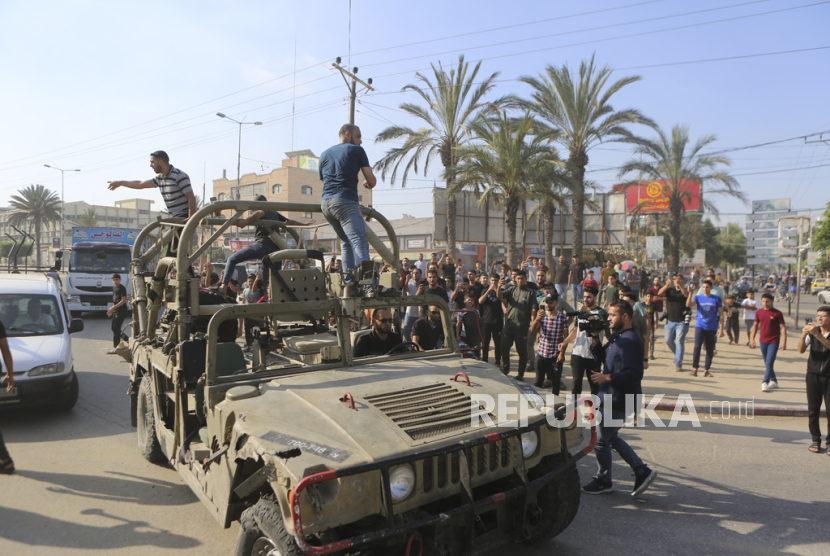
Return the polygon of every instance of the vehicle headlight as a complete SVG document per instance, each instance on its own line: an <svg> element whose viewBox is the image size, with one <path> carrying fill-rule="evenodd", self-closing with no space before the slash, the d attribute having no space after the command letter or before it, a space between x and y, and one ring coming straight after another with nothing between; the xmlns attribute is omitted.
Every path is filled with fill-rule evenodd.
<svg viewBox="0 0 830 556"><path fill-rule="evenodd" d="M530 431L521 435L521 439L523 456L526 458L530 457L536 450L539 440L538 435L536 431Z"/></svg>
<svg viewBox="0 0 830 556"><path fill-rule="evenodd" d="M415 485L415 474L413 469L409 464L405 464L392 469L389 476L391 493L393 501L400 502L409 496L413 490Z"/></svg>
<svg viewBox="0 0 830 556"><path fill-rule="evenodd" d="M39 366L32 369L28 372L28 376L32 377L39 376L54 374L58 374L63 372L65 368L64 362L58 362L60 363L55 363Z"/></svg>
<svg viewBox="0 0 830 556"><path fill-rule="evenodd" d="M67 299L68 302L72 302L79 303L80 301L80 297L78 296L68 296Z"/></svg>

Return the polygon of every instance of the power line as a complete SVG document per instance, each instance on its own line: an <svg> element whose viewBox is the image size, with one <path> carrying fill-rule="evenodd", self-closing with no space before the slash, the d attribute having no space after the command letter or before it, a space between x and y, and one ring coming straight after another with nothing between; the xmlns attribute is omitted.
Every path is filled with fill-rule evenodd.
<svg viewBox="0 0 830 556"><path fill-rule="evenodd" d="M724 57L714 58L699 60L656 64L639 66L633 66L621 68L615 68L616 71L622 71L663 67L715 62L752 58L788 54L830 49L830 46L816 47L783 51Z"/></svg>

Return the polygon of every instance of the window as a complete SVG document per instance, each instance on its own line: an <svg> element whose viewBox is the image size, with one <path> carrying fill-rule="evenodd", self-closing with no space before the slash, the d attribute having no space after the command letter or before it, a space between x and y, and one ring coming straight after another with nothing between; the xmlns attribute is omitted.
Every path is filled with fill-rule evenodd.
<svg viewBox="0 0 830 556"><path fill-rule="evenodd" d="M305 195L312 195L312 187L307 185L305 185L301 187L301 193Z"/></svg>
<svg viewBox="0 0 830 556"><path fill-rule="evenodd" d="M280 184L275 184L273 185L272 186L272 194L281 194L282 190L282 185Z"/></svg>
<svg viewBox="0 0 830 556"><path fill-rule="evenodd" d="M220 193L217 198L218 198L218 201L224 201L226 198L226 194L224 193Z"/></svg>

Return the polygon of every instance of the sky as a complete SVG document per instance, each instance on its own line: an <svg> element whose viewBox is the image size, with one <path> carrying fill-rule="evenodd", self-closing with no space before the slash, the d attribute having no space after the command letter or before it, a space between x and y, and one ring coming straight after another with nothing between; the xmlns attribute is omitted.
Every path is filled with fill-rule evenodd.
<svg viewBox="0 0 830 556"><path fill-rule="evenodd" d="M243 126L241 171L261 173L280 166L286 151L310 149L318 155L336 142L339 127L348 121L348 89L331 64L338 55L364 79L372 77L375 91L359 95L356 117L370 161L375 162L396 143L375 143L378 132L391 125L422 126L398 108L403 103L420 101L415 94L401 90L433 65L455 66L461 53L472 65L481 61L479 79L498 73L492 97L511 94L529 97L529 87L517 79L542 72L549 65L573 68L594 54L597 64L613 68L612 80L634 75L642 77L613 96L614 109L636 108L666 130L677 124L689 125L692 138L713 134L718 138L708 151L729 150L730 171L749 200L792 198L793 209L822 209L830 199L830 43L826 31L830 22L830 0L697 0L521 1L517 2L422 0L414 4L376 0L238 1L212 0L134 3L90 0L0 0L0 206L7 206L11 195L29 184L42 184L61 194L61 173L43 164L83 171L65 173L65 199L106 205L138 196L164 204L156 191L107 190L107 180L150 180L149 152L167 150L173 164L189 174L198 195L226 170L229 178L236 177L238 126L216 116L216 112L263 126ZM427 174L410 175L405 188L382 178L376 188L375 207L390 218L432 215L431 187L440 181L440 162L435 160ZM589 151L589 177L606 190L619 181L616 168L632 156L631 146L607 142ZM739 200L712 197L724 221L744 222L750 207ZM652 138L650 129L634 126L631 131Z"/></svg>

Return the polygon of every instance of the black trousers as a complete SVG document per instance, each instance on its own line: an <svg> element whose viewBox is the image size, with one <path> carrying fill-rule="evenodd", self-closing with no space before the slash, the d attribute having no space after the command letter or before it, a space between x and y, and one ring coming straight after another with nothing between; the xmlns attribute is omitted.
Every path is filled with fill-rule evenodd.
<svg viewBox="0 0 830 556"><path fill-rule="evenodd" d="M507 321L504 326L501 339L502 363L502 371L506 376L510 371L510 352L511 346L515 345L519 360L518 367L518 376L522 377L527 364L527 345L528 325L521 326L512 321Z"/></svg>
<svg viewBox="0 0 830 556"><path fill-rule="evenodd" d="M503 327L503 322L494 323L481 323L483 337L481 357L483 362L487 362L489 353L491 338L494 344L494 363L497 367L501 366L502 357L501 348L501 338Z"/></svg>
<svg viewBox="0 0 830 556"><path fill-rule="evenodd" d="M582 393L583 377L587 374L591 395L597 395L600 386L590 380L590 376L592 371L600 372L601 368L601 364L593 359L584 358L577 355L572 355L570 359L573 378L572 395L578 395Z"/></svg>
<svg viewBox="0 0 830 556"><path fill-rule="evenodd" d="M738 343L740 339L740 326L738 318L727 318L725 325L727 334L730 340Z"/></svg>
<svg viewBox="0 0 830 556"><path fill-rule="evenodd" d="M113 314L112 330L113 334L113 348L117 347L121 340L121 330L124 322L128 315L128 311L118 311Z"/></svg>
<svg viewBox="0 0 830 556"><path fill-rule="evenodd" d="M556 358L549 358L543 357L537 354L535 358L536 380L535 385L540 388L546 379L552 382L552 394L560 395L560 382L564 361L557 362Z"/></svg>
<svg viewBox="0 0 830 556"><path fill-rule="evenodd" d="M701 351L701 347L705 345L706 354L704 366L704 370L709 370L712 362L716 341L717 331L705 330L696 326L695 331L695 341L694 346L692 366L694 370L699 369L699 364Z"/></svg>
<svg viewBox="0 0 830 556"><path fill-rule="evenodd" d="M6 447L1 432L0 435L0 460L4 460L3 461L11 459Z"/></svg>
<svg viewBox="0 0 830 556"><path fill-rule="evenodd" d="M825 442L830 443L830 376L824 376L808 372L806 375L806 390L808 406L808 425L813 441L820 441L821 437L820 422L819 424L822 400L827 411L828 431Z"/></svg>

